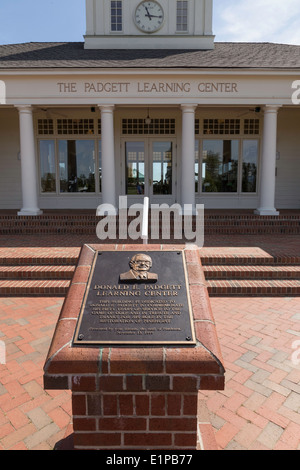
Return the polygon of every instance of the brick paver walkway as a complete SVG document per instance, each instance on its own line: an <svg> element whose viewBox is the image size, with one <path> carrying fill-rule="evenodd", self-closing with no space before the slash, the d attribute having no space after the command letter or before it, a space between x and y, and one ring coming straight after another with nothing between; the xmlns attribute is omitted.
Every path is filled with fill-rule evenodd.
<svg viewBox="0 0 300 470"><path fill-rule="evenodd" d="M300 339L300 298L212 298L211 301L226 367L226 391L201 393L201 398L206 400L217 441L220 449L300 449L300 365L292 364L293 344ZM44 363L59 313L63 302L62 298L0 298L0 346L6 344L6 364L0 364L0 449L52 449L68 432L71 419L71 396L69 391L44 391L42 376ZM258 247L273 255L300 256L300 236L219 236L206 237L204 247ZM76 257L83 243L98 243L96 236L34 236L0 236L0 247L44 247L49 247L49 255L55 251L54 247L72 247ZM0 348L0 362L2 357Z"/></svg>
<svg viewBox="0 0 300 470"><path fill-rule="evenodd" d="M300 338L300 298L213 298L211 300L222 350L227 370L225 392L201 392L201 398L206 400L220 449L300 449L300 365L292 364L293 343ZM71 418L71 408L70 391L43 391L42 372L44 362L63 300L55 298L1 298L0 303L0 340L6 345L6 364L0 365L0 449L21 449L44 450L52 449L66 434Z"/></svg>
<svg viewBox="0 0 300 470"><path fill-rule="evenodd" d="M6 344L6 365L0 365L0 449L9 450L7 449L21 450L25 449L48 450L53 448L57 442L65 436L65 431L70 421L71 412L70 391L58 391L44 392L43 387L42 371L56 322L64 299L46 298L33 299L29 298L1 298L0 303L0 340Z"/></svg>
<svg viewBox="0 0 300 470"><path fill-rule="evenodd" d="M244 450L293 450L300 449L300 366L292 361L296 340L300 350L300 300L293 298L238 298L230 299L212 298L211 301L226 367L226 387L224 392L216 392L202 393L201 396L207 400L207 406L211 413L211 421L215 429L217 443L221 449ZM300 358L300 354L294 358Z"/></svg>

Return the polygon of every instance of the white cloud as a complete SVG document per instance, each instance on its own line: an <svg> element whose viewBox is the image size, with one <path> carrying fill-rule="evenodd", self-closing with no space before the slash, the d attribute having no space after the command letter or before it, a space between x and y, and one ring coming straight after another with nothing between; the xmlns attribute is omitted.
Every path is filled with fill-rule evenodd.
<svg viewBox="0 0 300 470"><path fill-rule="evenodd" d="M214 5L214 33L217 41L266 42L271 42L296 44L300 44L300 0L227 0L226 3L222 0L215 0Z"/></svg>

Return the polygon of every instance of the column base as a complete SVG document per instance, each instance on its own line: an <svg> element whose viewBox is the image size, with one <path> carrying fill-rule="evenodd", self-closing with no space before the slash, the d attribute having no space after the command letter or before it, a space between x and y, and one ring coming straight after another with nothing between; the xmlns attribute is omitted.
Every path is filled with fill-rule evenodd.
<svg viewBox="0 0 300 470"><path fill-rule="evenodd" d="M185 204L179 208L178 214L181 216L195 216L197 215L196 206L192 204Z"/></svg>
<svg viewBox="0 0 300 470"><path fill-rule="evenodd" d="M269 208L259 208L254 211L254 214L262 216L279 216L280 214L280 212L275 209Z"/></svg>
<svg viewBox="0 0 300 470"><path fill-rule="evenodd" d="M119 212L118 208L113 205L109 204L103 204L97 207L96 214L97 217L112 216L117 216Z"/></svg>
<svg viewBox="0 0 300 470"><path fill-rule="evenodd" d="M43 211L39 209L20 209L22 210L17 213L18 216L38 216L43 214Z"/></svg>

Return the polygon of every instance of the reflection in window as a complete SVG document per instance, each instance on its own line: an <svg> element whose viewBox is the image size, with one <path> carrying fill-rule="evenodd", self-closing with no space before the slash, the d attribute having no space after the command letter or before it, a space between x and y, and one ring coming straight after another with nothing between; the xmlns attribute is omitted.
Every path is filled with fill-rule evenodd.
<svg viewBox="0 0 300 470"><path fill-rule="evenodd" d="M145 187L145 157L144 142L126 142L126 195L143 195Z"/></svg>
<svg viewBox="0 0 300 470"><path fill-rule="evenodd" d="M60 192L87 192L85 193L95 192L95 154L94 141L82 140L59 140L58 144L59 158L60 184Z"/></svg>
<svg viewBox="0 0 300 470"><path fill-rule="evenodd" d="M41 189L42 193L51 192L56 192L56 180L55 157L55 145L53 140L42 140L39 145L40 149L40 165L41 185Z"/></svg>
<svg viewBox="0 0 300 470"><path fill-rule="evenodd" d="M168 195L172 194L172 142L154 142L152 150L153 150L153 195Z"/></svg>
<svg viewBox="0 0 300 470"><path fill-rule="evenodd" d="M242 181L242 192L250 193L251 192L256 192L257 188L257 175L258 153L258 140L243 140L243 158Z"/></svg>
<svg viewBox="0 0 300 470"><path fill-rule="evenodd" d="M222 193L237 192L238 165L239 149L239 140L203 140L203 153L202 176L202 191L205 192Z"/></svg>
<svg viewBox="0 0 300 470"><path fill-rule="evenodd" d="M99 146L99 156L98 154L99 160L99 191L101 194L102 190L102 154L101 139L98 144Z"/></svg>
<svg viewBox="0 0 300 470"><path fill-rule="evenodd" d="M195 142L195 192L198 193L199 189L199 142L197 139Z"/></svg>

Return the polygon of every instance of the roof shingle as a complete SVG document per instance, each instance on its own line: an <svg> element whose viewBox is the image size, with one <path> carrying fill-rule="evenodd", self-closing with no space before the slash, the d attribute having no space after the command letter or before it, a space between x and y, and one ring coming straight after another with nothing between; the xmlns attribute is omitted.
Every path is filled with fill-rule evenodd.
<svg viewBox="0 0 300 470"><path fill-rule="evenodd" d="M238 68L265 69L300 69L300 46L268 43L215 43L215 50L84 50L84 42L64 42L62 43L28 43L0 46L0 69L25 69L48 68L162 68L187 68L191 69L200 68L217 68L234 69Z"/></svg>

